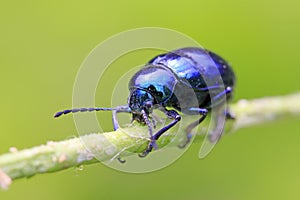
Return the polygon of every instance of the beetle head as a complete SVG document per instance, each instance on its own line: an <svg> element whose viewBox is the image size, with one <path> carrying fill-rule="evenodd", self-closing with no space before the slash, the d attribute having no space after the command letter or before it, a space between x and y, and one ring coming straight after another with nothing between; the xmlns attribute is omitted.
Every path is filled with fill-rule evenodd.
<svg viewBox="0 0 300 200"><path fill-rule="evenodd" d="M141 122L145 122L144 119L146 117L142 115L150 116L148 115L151 113L152 113L154 102L155 101L153 96L148 92L144 90L138 89L136 89L131 92L131 95L129 99L129 106L131 110L133 115L133 119L138 121Z"/></svg>

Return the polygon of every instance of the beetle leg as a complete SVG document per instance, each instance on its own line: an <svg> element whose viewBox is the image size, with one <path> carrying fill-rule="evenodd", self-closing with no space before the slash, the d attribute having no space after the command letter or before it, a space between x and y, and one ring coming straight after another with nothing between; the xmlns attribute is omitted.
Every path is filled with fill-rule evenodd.
<svg viewBox="0 0 300 200"><path fill-rule="evenodd" d="M112 113L112 119L114 130L117 130L119 128L119 124L117 118L117 113L123 112L130 113L131 113L131 112L130 108L126 105L127 106L119 106L114 109Z"/></svg>
<svg viewBox="0 0 300 200"><path fill-rule="evenodd" d="M121 164L122 162L122 164L126 162L126 160L119 157L117 159Z"/></svg>
<svg viewBox="0 0 300 200"><path fill-rule="evenodd" d="M216 101L222 98L224 98L224 96L232 92L232 88L231 87L227 87L226 89L225 87L225 90L219 93L215 96L213 97L212 102Z"/></svg>
<svg viewBox="0 0 300 200"><path fill-rule="evenodd" d="M216 123L213 131L209 133L209 139L211 142L212 143L216 143L221 137L223 133L224 126L228 119L229 120L235 120L235 116L231 113L227 107L221 107L216 109L221 109L218 112L220 113L216 116L215 117L215 123ZM224 116L225 118L225 123L224 120Z"/></svg>
<svg viewBox="0 0 300 200"><path fill-rule="evenodd" d="M165 121L163 120L155 113L150 114L152 115L152 119L155 120L156 124L158 121L159 123L163 123ZM163 112L165 113L164 110Z"/></svg>
<svg viewBox="0 0 300 200"><path fill-rule="evenodd" d="M213 143L217 142L220 138L222 134L223 130L224 123L222 123L222 121L225 114L225 119L235 119L234 115L231 113L230 112L226 105L225 104L225 108L220 107L220 115L217 116L215 120L216 121L216 125L215 130L211 132L209 136L210 136L210 141ZM212 102L219 100L219 99L224 98L224 96L231 93L232 92L232 88L231 87L227 87L223 92L221 92L214 97Z"/></svg>
<svg viewBox="0 0 300 200"><path fill-rule="evenodd" d="M233 120L235 120L236 119L234 114L230 112L231 111L227 109L225 112L226 119Z"/></svg>
<svg viewBox="0 0 300 200"><path fill-rule="evenodd" d="M156 119L152 116L153 117L149 116L150 120L151 118L151 123L152 123L154 130L156 127L157 123Z"/></svg>
<svg viewBox="0 0 300 200"><path fill-rule="evenodd" d="M151 140L148 145L146 149L143 153L138 154L138 156L142 158L147 156L152 150L155 145L156 147L156 143L155 140L151 139Z"/></svg>
<svg viewBox="0 0 300 200"><path fill-rule="evenodd" d="M186 135L187 140L182 144L179 145L179 148L183 148L186 147L186 146L190 141L192 137L192 133L191 133L193 129L197 126L206 118L208 111L207 109L195 108L191 108L190 111L195 112L196 112L202 115L198 120L194 122L187 126L186 131L185 129Z"/></svg>
<svg viewBox="0 0 300 200"><path fill-rule="evenodd" d="M227 99L226 95L232 93L232 91L233 91L231 87L226 87L222 92L220 88L220 92L218 93L216 93L216 94L207 105L207 107L215 107L215 105L219 105L221 103L225 103Z"/></svg>
<svg viewBox="0 0 300 200"><path fill-rule="evenodd" d="M146 149L143 153L139 154L139 157L144 157L150 153L152 151L153 147L156 148L157 148L156 142L154 138L153 137L153 127L150 122L148 118L150 117L146 114L145 110L141 110L142 116L144 120L144 121L148 127L148 132L150 136L150 141L147 148Z"/></svg>
<svg viewBox="0 0 300 200"><path fill-rule="evenodd" d="M231 93L232 92L232 88L231 87L227 87L223 92L221 92L214 97L213 100L213 101L217 101L218 99L222 98L226 95ZM235 119L235 118L234 114L231 113L228 109L228 107L225 112L225 115L226 119Z"/></svg>
<svg viewBox="0 0 300 200"><path fill-rule="evenodd" d="M112 115L112 119L114 130L117 130L119 127L119 125L117 117L117 113L124 112L129 113L131 112L130 108L126 105L127 106L121 106L115 107L117 108L113 110ZM124 163L127 161L119 157L117 159L120 163Z"/></svg>
<svg viewBox="0 0 300 200"><path fill-rule="evenodd" d="M155 133L153 137L154 137L155 140L158 140L161 135L172 127L176 124L181 120L181 116L174 110L167 110L165 113L169 119L170 118L174 120L169 124L166 126L162 128L156 133Z"/></svg>
<svg viewBox="0 0 300 200"><path fill-rule="evenodd" d="M140 157L144 157L147 156L152 150L154 146L155 148L156 143L156 139L157 141L161 135L168 130L178 123L181 119L181 116L174 110L166 110L164 111L168 118L174 119L173 120L171 123L166 126L162 128L156 133L151 137L151 140L146 150L141 154L139 154Z"/></svg>

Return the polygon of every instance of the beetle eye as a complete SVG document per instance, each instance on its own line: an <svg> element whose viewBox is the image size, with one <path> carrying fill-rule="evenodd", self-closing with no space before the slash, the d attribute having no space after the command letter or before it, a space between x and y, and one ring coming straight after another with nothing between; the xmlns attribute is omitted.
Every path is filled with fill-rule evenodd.
<svg viewBox="0 0 300 200"><path fill-rule="evenodd" d="M146 103L145 101L145 106L149 108L150 108L154 105L153 104L151 101L147 101Z"/></svg>

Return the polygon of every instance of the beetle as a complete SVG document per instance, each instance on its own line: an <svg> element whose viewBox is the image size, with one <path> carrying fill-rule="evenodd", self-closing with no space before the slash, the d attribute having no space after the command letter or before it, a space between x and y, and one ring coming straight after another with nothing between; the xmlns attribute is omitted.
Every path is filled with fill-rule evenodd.
<svg viewBox="0 0 300 200"><path fill-rule="evenodd" d="M180 147L184 147L191 140L191 131L205 119L209 111L216 107L220 107L232 98L233 91L235 86L236 78L233 70L229 64L222 58L211 51L197 47L186 47L159 55L153 58L132 77L129 83L129 89L130 93L127 105L113 108L102 108L98 107L92 108L78 108L60 111L54 115L55 118L64 114L80 112L103 111L112 111L112 117L114 129L117 130L119 126L117 118L117 113L122 112L132 113L132 120L147 125L148 129L150 142L144 152L138 156L144 157L151 152L153 148L157 148L156 142L162 134L177 124L181 119L181 113L189 115L200 115L199 119L189 125L186 129L187 138L185 143ZM154 134L153 129L155 125L154 119L151 116L155 108L161 111L169 118L173 120ZM189 101L186 92L188 89L193 91L198 102L196 106L191 106L188 104L182 107L179 101L181 99ZM211 140L216 141L219 137L218 133L211 133ZM229 111L222 113L227 118L234 118ZM221 81L215 81L219 78Z"/></svg>

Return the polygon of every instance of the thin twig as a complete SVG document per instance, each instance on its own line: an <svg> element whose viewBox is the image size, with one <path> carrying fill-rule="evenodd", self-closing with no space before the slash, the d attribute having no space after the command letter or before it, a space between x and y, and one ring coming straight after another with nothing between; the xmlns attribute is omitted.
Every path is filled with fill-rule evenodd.
<svg viewBox="0 0 300 200"><path fill-rule="evenodd" d="M147 133L147 128L137 124L130 127L100 134L93 133L77 138L56 142L47 142L47 144L19 151L15 148L9 153L0 155L0 187L4 189L8 187L14 179L25 177L30 177L36 174L43 173L55 172L72 167L104 161L114 158L121 153L124 158L123 151L134 153L142 152L145 148L148 141L147 137L140 136L140 133ZM232 112L235 114L236 120L233 121L233 130L255 125L262 124L282 118L300 116L300 93L296 93L287 96L269 97L251 100L241 100L230 106ZM164 146L175 136L171 134L166 134L164 138L158 141L158 146ZM83 144L90 146L88 151ZM132 135L137 136L132 138Z"/></svg>

